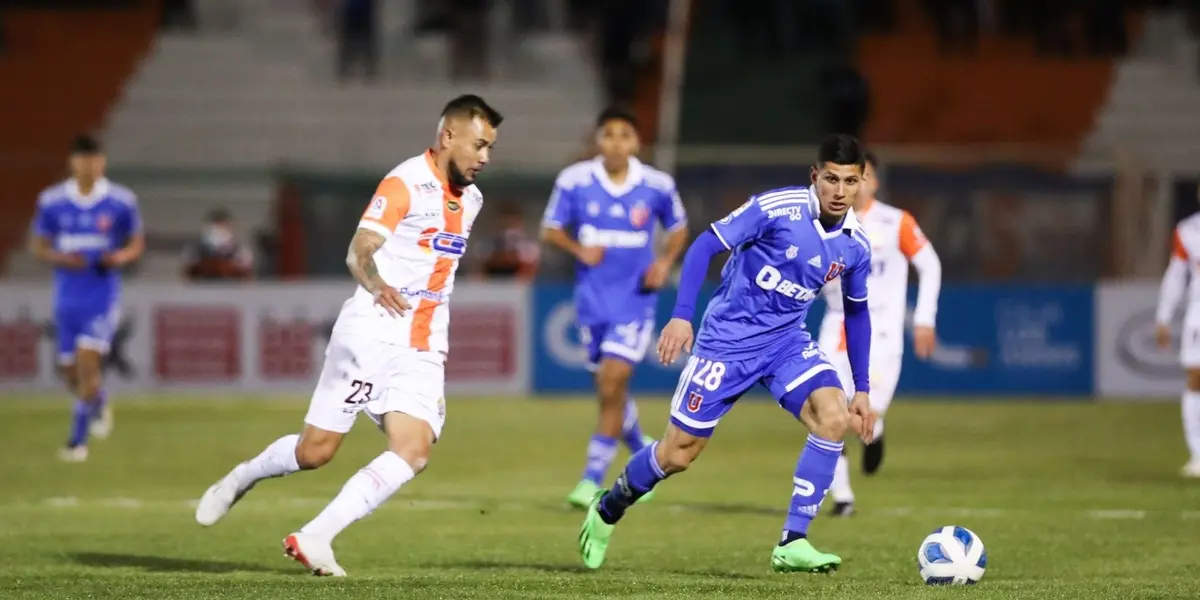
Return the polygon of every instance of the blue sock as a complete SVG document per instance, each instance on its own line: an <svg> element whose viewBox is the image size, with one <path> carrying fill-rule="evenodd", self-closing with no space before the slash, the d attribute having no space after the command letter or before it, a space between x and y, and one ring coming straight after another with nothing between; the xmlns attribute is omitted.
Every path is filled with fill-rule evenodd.
<svg viewBox="0 0 1200 600"><path fill-rule="evenodd" d="M816 516L823 499L832 483L837 462L843 450L843 442L839 441L835 442L810 434L805 447L800 456L796 468L793 481L794 485L787 518L785 522L781 545L785 545L791 541L805 537L810 523Z"/></svg>
<svg viewBox="0 0 1200 600"><path fill-rule="evenodd" d="M607 523L614 524L624 515L626 509L651 490L667 476L658 463L655 454L658 442L654 442L635 454L629 461L621 475L617 479L613 486L602 498L598 510L602 519Z"/></svg>
<svg viewBox="0 0 1200 600"><path fill-rule="evenodd" d="M71 426L70 435L67 442L67 447L71 448L86 444L87 440L92 408L88 403L82 400L76 399L74 405Z"/></svg>
<svg viewBox="0 0 1200 600"><path fill-rule="evenodd" d="M643 439L644 435L640 426L638 410L636 403L633 397L629 396L626 403L624 417L624 421L621 434L623 443L629 450L631 454L636 453L644 448L646 444Z"/></svg>
<svg viewBox="0 0 1200 600"><path fill-rule="evenodd" d="M608 470L616 455L618 448L618 442L613 438L606 436L594 434L589 441L587 455L587 462L583 476L584 480L590 481L598 485L603 485Z"/></svg>
<svg viewBox="0 0 1200 600"><path fill-rule="evenodd" d="M90 420L96 420L100 418L104 409L108 402L108 397L107 393L104 389L100 389L95 397L89 405L91 409L90 414Z"/></svg>

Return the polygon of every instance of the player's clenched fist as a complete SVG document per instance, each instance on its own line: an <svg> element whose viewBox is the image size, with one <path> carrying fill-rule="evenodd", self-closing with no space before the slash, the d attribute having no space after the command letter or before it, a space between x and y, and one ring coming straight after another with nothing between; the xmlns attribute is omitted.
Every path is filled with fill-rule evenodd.
<svg viewBox="0 0 1200 600"><path fill-rule="evenodd" d="M401 316L412 307L398 290L389 286L385 286L378 289L374 294L375 303L380 306L392 316L395 317Z"/></svg>
<svg viewBox="0 0 1200 600"><path fill-rule="evenodd" d="M678 357L681 350L691 351L693 339L692 323L684 319L672 318L664 328L658 340L657 351L661 364L670 366Z"/></svg>
<svg viewBox="0 0 1200 600"><path fill-rule="evenodd" d="M849 411L851 418L851 426L863 441L868 444L873 441L875 423L878 416L870 406L868 394L859 392L854 395L849 407Z"/></svg>

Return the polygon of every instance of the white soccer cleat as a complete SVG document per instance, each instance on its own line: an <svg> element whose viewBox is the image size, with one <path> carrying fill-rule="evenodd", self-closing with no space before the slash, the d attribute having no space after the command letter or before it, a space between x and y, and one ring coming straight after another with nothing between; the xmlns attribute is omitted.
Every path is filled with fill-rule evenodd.
<svg viewBox="0 0 1200 600"><path fill-rule="evenodd" d="M103 407L99 417L92 421L89 426L89 435L101 440L107 439L111 434L114 427L114 417L112 408L109 404Z"/></svg>
<svg viewBox="0 0 1200 600"><path fill-rule="evenodd" d="M68 448L60 448L58 456L61 461L71 463L80 463L86 461L89 453L86 444Z"/></svg>
<svg viewBox="0 0 1200 600"><path fill-rule="evenodd" d="M1181 476L1189 478L1200 478L1200 458L1193 458L1181 468Z"/></svg>
<svg viewBox="0 0 1200 600"><path fill-rule="evenodd" d="M203 526L211 526L223 518L236 503L248 492L250 488L243 489L231 472L208 488L198 503L195 514L196 521Z"/></svg>
<svg viewBox="0 0 1200 600"><path fill-rule="evenodd" d="M283 540L284 555L293 559L301 564L315 575L321 576L346 577L346 572L336 561L330 543L319 539L311 535L300 532L295 532Z"/></svg>

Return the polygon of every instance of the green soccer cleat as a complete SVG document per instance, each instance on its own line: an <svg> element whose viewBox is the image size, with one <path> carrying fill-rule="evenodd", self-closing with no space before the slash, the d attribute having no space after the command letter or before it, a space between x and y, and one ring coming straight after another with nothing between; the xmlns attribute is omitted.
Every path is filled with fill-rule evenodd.
<svg viewBox="0 0 1200 600"><path fill-rule="evenodd" d="M567 503L573 507L581 509L587 509L596 495L605 491L603 488L589 480L581 480L567 497Z"/></svg>
<svg viewBox="0 0 1200 600"><path fill-rule="evenodd" d="M825 573L837 570L841 562L840 557L816 550L807 539L799 539L793 541L785 546L776 546L772 552L771 561L773 570L777 572L792 572Z"/></svg>
<svg viewBox="0 0 1200 600"><path fill-rule="evenodd" d="M589 506L580 531L579 540L580 555L586 567L590 569L597 569L603 564L608 545L615 526L604 522L598 512L599 504L604 492L600 492L595 495Z"/></svg>

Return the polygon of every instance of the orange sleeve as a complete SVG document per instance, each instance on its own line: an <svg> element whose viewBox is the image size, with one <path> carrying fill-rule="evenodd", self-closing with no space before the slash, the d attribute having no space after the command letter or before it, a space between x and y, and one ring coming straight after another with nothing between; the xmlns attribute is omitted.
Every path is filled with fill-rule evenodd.
<svg viewBox="0 0 1200 600"><path fill-rule="evenodd" d="M1172 251L1172 256L1173 256L1185 261L1189 261L1189 255L1182 241L1178 228L1176 228L1173 236Z"/></svg>
<svg viewBox="0 0 1200 600"><path fill-rule="evenodd" d="M394 231L401 221L409 212L410 196L405 182L398 177L392 176L384 179L380 182L370 203L362 215L362 221L381 225L389 231Z"/></svg>
<svg viewBox="0 0 1200 600"><path fill-rule="evenodd" d="M906 258L910 259L928 245L928 241L913 216L908 211L903 211L900 225L899 236L899 248Z"/></svg>

